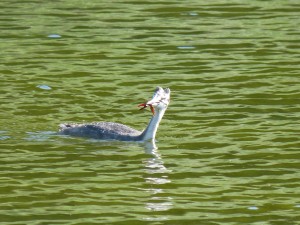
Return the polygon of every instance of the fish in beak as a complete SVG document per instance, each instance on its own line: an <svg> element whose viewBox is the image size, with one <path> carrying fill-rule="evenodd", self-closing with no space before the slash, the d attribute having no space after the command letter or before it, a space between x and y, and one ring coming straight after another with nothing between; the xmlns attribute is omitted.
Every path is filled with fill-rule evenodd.
<svg viewBox="0 0 300 225"><path fill-rule="evenodd" d="M153 115L155 114L155 111L153 106L147 102L146 103L142 103L137 106L139 107L143 107L141 108L139 109L142 110L148 107L149 106Z"/></svg>

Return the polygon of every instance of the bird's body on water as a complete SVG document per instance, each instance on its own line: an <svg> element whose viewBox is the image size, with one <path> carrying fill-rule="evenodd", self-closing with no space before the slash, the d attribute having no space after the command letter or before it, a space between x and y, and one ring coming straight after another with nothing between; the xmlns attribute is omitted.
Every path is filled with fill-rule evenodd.
<svg viewBox="0 0 300 225"><path fill-rule="evenodd" d="M156 135L157 130L160 122L169 104L170 100L170 88L165 88L157 87L151 100L139 105L143 109L149 106L153 114L148 125L145 130L141 132L130 127L119 123L109 122L98 122L83 124L69 123L71 124L61 124L60 127L59 134L90 138L106 140L134 141L145 141L154 140Z"/></svg>

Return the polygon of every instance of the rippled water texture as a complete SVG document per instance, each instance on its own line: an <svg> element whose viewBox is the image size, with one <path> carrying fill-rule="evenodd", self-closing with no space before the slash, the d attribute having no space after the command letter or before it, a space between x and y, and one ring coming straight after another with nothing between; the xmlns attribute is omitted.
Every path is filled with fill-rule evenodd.
<svg viewBox="0 0 300 225"><path fill-rule="evenodd" d="M300 167L299 161L300 77L300 47L299 43L300 6L298 0L250 1L175 1L38 1L2 0L0 4L1 47L0 62L0 103L0 223L5 225L16 224L147 224L151 225L168 224L265 224L292 225L300 223ZM143 144L100 141L60 136L55 134L61 122L115 121L123 123L140 130L144 129L151 115L150 111L138 111L136 106L150 97L157 85L172 89L171 103L158 132L157 151Z"/></svg>

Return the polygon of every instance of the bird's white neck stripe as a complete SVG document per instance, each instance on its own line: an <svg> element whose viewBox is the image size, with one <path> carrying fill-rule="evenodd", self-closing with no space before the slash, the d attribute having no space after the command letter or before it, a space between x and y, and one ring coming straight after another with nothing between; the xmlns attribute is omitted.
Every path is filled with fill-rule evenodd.
<svg viewBox="0 0 300 225"><path fill-rule="evenodd" d="M159 126L159 124L166 110L167 109L163 109L161 110L157 110L155 113L155 114L151 119L147 127L142 134L143 140L145 140L153 139L154 141L156 133Z"/></svg>

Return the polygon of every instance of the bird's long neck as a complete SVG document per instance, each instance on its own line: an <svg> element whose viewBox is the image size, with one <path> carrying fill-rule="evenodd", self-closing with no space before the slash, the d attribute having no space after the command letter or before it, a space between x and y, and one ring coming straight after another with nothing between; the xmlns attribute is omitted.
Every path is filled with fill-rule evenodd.
<svg viewBox="0 0 300 225"><path fill-rule="evenodd" d="M143 132L141 135L142 139L143 140L145 141L150 140L154 140L155 138L156 133L159 126L159 124L166 110L167 109L161 109L163 110L158 110L156 111L154 116L151 119L147 127Z"/></svg>

